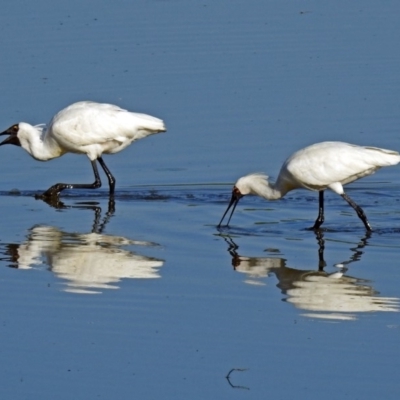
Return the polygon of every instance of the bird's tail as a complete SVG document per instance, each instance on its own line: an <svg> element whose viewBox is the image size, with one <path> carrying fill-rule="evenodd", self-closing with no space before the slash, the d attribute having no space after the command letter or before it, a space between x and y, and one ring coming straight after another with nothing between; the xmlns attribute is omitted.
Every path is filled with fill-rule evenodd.
<svg viewBox="0 0 400 400"><path fill-rule="evenodd" d="M389 166L398 164L400 161L400 154L396 151L385 149L373 147L364 147L368 150L371 151L371 156L375 157L374 158L375 163L381 167Z"/></svg>
<svg viewBox="0 0 400 400"><path fill-rule="evenodd" d="M138 124L142 129L151 133L155 133L164 132L166 131L166 127L164 121L158 118L145 114L136 114L136 116L140 122Z"/></svg>

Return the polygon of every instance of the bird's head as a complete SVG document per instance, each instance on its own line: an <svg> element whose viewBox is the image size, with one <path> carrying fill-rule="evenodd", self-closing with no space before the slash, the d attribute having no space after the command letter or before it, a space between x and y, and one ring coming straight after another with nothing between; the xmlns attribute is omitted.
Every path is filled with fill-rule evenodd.
<svg viewBox="0 0 400 400"><path fill-rule="evenodd" d="M249 195L256 195L260 196L263 192L269 185L268 180L268 176L262 173L253 173L242 177L238 179L234 187L238 189L238 190L242 196Z"/></svg>
<svg viewBox="0 0 400 400"><path fill-rule="evenodd" d="M243 196L248 195L261 195L262 191L268 186L268 176L261 173L253 173L239 178L233 187L232 192L232 196L227 208L218 226L220 227L229 209L233 206L233 208L229 218L226 226L228 226L235 209L239 201Z"/></svg>
<svg viewBox="0 0 400 400"><path fill-rule="evenodd" d="M25 122L21 122L12 126L0 134L1 135L9 135L6 139L0 143L0 146L7 144L11 144L22 147L25 150L33 157L40 160L46 160L50 157L44 157L42 149L42 135L47 125L43 124L33 126ZM39 148L39 151L36 149Z"/></svg>
<svg viewBox="0 0 400 400"><path fill-rule="evenodd" d="M5 140L0 143L0 145L11 144L18 146L21 146L21 142L20 142L18 134L19 134L20 130L19 124L15 124L11 126L11 127L4 131L0 133L0 135L9 135Z"/></svg>

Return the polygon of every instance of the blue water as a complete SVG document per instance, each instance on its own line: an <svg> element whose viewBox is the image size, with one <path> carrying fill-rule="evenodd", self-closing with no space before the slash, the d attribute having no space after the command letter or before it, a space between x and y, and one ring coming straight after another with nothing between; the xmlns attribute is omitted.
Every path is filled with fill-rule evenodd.
<svg viewBox="0 0 400 400"><path fill-rule="evenodd" d="M108 210L107 187L94 192L64 193L62 208L56 209L32 197L57 182L92 182L92 170L85 156L70 155L41 164L15 146L1 146L2 174L0 185L1 232L0 237L0 337L3 343L0 360L0 392L3 398L83 399L100 398L252 398L398 399L400 279L398 264L400 225L398 168L387 168L348 187L348 194L363 207L375 231L368 237L360 220L337 194L326 194L326 220L321 237L307 230L317 216L317 195L299 190L274 203L247 197L240 202L229 230L215 228L228 203L232 183L246 172L263 171L275 178L284 159L299 148L321 140L339 140L399 150L399 31L397 2L236 1L226 2L136 1L73 1L57 4L43 0L34 2L16 1L2 5L0 124L4 129L17 122L43 123L64 106L78 100L106 101L165 119L169 131L136 143L120 154L104 158L117 180L115 210Z"/></svg>

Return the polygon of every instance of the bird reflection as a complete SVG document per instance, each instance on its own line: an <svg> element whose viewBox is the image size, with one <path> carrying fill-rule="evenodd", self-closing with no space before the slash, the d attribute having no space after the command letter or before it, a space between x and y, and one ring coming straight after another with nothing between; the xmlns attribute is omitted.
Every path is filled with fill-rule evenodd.
<svg viewBox="0 0 400 400"><path fill-rule="evenodd" d="M92 202L88 201L77 203L79 205L68 205L63 201L60 200L59 196L47 197L42 197L35 195L36 200L40 200L44 202L53 208L60 210L75 208L88 209L92 209L97 217L101 217L101 207L97 206L97 202ZM110 216L114 214L115 210L115 200L114 196L109 196L108 205L108 210L106 214L107 221L105 222L107 223ZM96 224L96 217L95 222Z"/></svg>
<svg viewBox="0 0 400 400"><path fill-rule="evenodd" d="M353 253L349 259L337 264L338 270L330 274L324 270L326 263L323 256L325 244L322 231L315 234L319 245L318 253L319 257L318 267L314 270L300 270L287 266L285 258L273 257L249 257L241 256L238 252L239 248L231 238L223 237L229 246L228 250L232 257L232 265L235 271L246 274L246 283L256 285L265 285L265 278L274 274L278 281L277 287L281 289L281 293L287 296L284 300L298 308L309 312L305 316L317 318L349 320L357 319L354 313L379 311L396 312L400 311L400 298L380 297L378 292L374 290L370 281L346 275L348 264L359 260L362 254L362 248L368 244L369 233L364 237L356 247L351 249Z"/></svg>
<svg viewBox="0 0 400 400"><path fill-rule="evenodd" d="M97 206L80 204L77 208L86 208L94 211L94 220L91 233L83 233L66 232L56 227L47 225L35 225L30 229L26 238L22 243L17 244L13 243L4 245L3 254L11 267L22 269L40 268L40 265L46 265L57 277L66 281L63 290L75 293L98 293L105 289L118 289L117 283L124 279L152 279L160 277L159 270L165 261L126 250L123 246L156 246L155 243L131 240L122 236L106 235L101 232L112 215L110 208L103 219L101 219L101 208Z"/></svg>

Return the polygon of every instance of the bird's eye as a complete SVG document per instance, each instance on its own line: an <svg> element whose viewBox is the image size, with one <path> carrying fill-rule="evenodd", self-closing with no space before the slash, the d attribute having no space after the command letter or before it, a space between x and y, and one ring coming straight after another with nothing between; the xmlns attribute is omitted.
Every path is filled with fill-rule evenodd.
<svg viewBox="0 0 400 400"><path fill-rule="evenodd" d="M18 132L18 125L16 124L17 125L13 125L12 128L13 132L16 132L14 133Z"/></svg>

